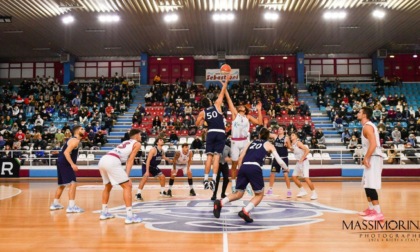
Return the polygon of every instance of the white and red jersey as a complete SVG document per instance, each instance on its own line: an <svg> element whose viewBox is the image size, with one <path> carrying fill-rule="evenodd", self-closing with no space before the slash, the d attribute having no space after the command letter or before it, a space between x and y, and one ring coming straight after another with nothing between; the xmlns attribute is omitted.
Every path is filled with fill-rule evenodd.
<svg viewBox="0 0 420 252"><path fill-rule="evenodd" d="M248 140L249 131L250 125L249 120L246 115L242 115L238 113L235 118L235 119L232 123L232 127L231 132L232 136L232 140Z"/></svg>
<svg viewBox="0 0 420 252"><path fill-rule="evenodd" d="M115 148L108 152L108 154L115 155L117 155L120 159L122 163L126 162L131 154L135 143L139 142L133 139L131 139L126 141L125 141L120 144Z"/></svg>
<svg viewBox="0 0 420 252"><path fill-rule="evenodd" d="M178 152L180 153L180 154L177 160L176 165L187 165L190 157L191 150L189 150L186 155L185 153L184 155L183 151Z"/></svg>

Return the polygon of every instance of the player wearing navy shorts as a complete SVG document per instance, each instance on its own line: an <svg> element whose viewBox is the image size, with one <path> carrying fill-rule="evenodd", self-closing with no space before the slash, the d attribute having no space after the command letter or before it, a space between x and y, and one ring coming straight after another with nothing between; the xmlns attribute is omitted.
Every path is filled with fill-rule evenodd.
<svg viewBox="0 0 420 252"><path fill-rule="evenodd" d="M207 159L205 164L204 189L209 189L214 190L215 186L216 177L218 172L220 156L222 153L225 145L226 137L225 133L224 117L222 113L221 107L227 86L227 84L230 79L230 75L228 75L223 83L222 88L216 100L213 105L211 100L205 97L202 101L202 105L205 109L199 113L196 122L196 126L202 126L205 120L207 124L208 128L206 139L206 149ZM208 179L209 173L213 163L213 170L212 181L209 182Z"/></svg>
<svg viewBox="0 0 420 252"><path fill-rule="evenodd" d="M264 196L264 181L262 167L265 157L270 151L278 163L286 170L288 170L287 165L282 161L275 148L268 140L270 133L267 128L262 128L259 133L259 138L248 144L240 156L238 161L239 169L236 188L237 192L228 196L221 200L215 200L213 208L213 213L216 218L220 218L221 209L226 203L237 200L243 197L247 184L250 183L255 194L253 198L249 202L238 214L243 219L247 222L253 222L253 219L249 216L250 211L256 207L260 203Z"/></svg>
<svg viewBox="0 0 420 252"><path fill-rule="evenodd" d="M167 196L167 192L165 190L165 175L161 171L158 166L161 162L162 158L163 159L170 163L173 161L166 157L162 148L164 142L163 138L157 138L155 142L155 146L149 151L148 155L147 160L143 162L142 166L142 170L143 176L141 180L137 191L136 198L137 200L144 201L141 194L145 184L147 181L150 175L158 179L161 185L160 194L163 196Z"/></svg>
<svg viewBox="0 0 420 252"><path fill-rule="evenodd" d="M279 155L286 164L289 165L288 160L288 149L292 146L289 137L285 133L285 127L282 125L280 125L278 131L278 135L274 134L270 134L270 138L275 138L273 143ZM273 160L272 164L270 177L269 184L269 188L266 195L273 195L273 187L275 180L276 173L280 173L281 167L276 160ZM292 198L292 193L290 187L290 180L288 171L283 171L283 173L286 184L287 190L287 198Z"/></svg>
<svg viewBox="0 0 420 252"><path fill-rule="evenodd" d="M123 142L110 151L100 159L98 165L105 187L102 194L102 210L100 216L100 220L104 220L116 217L108 211L108 203L111 191L114 185L120 185L123 189L123 196L126 207L126 215L125 224L139 223L143 220L132 212L132 183L129 177L132 168L137 154L141 147L141 131L138 129L131 129L129 132L130 139ZM126 163L125 169L121 164Z"/></svg>
<svg viewBox="0 0 420 252"><path fill-rule="evenodd" d="M69 185L69 189L68 193L69 199L69 204L66 210L67 213L80 213L85 211L75 204L76 188L76 173L79 169L76 164L78 155L78 146L82 137L83 137L85 133L85 129L81 126L74 126L73 131L73 137L67 140L67 141L59 152L57 162L57 167L58 187L56 191L54 201L50 207L50 210L57 210L65 208L58 202L66 186Z"/></svg>

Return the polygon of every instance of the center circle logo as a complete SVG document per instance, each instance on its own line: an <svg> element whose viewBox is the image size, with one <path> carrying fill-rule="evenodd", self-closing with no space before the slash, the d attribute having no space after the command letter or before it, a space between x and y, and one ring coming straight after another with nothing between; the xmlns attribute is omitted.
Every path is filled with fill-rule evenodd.
<svg viewBox="0 0 420 252"><path fill-rule="evenodd" d="M200 233L226 233L251 232L272 230L292 226L311 224L323 221L320 217L324 212L328 212L342 214L354 214L354 211L336 208L323 205L316 202L305 202L274 200L267 200L263 201L252 211L251 215L254 219L254 223L245 223L237 214L242 208L248 204L248 200L240 200L226 204L222 209L220 220L213 217L213 202L208 200L172 200L170 201L161 201L139 202L133 203L133 212L137 213L143 220L146 228L153 230L171 232ZM125 206L108 209L119 218L125 218ZM94 212L99 214L100 210Z"/></svg>

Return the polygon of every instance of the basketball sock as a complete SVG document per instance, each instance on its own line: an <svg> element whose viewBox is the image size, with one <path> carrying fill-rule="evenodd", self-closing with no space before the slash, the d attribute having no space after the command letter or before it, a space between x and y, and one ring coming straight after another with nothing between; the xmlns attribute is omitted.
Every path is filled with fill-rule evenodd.
<svg viewBox="0 0 420 252"><path fill-rule="evenodd" d="M137 189L137 193L140 193L141 195L142 189Z"/></svg>
<svg viewBox="0 0 420 252"><path fill-rule="evenodd" d="M299 188L301 192L306 192L306 191L303 187L303 186Z"/></svg>
<svg viewBox="0 0 420 252"><path fill-rule="evenodd" d="M223 206L230 201L228 197L226 197L221 200L221 205Z"/></svg>
<svg viewBox="0 0 420 252"><path fill-rule="evenodd" d="M251 202L244 208L247 213L249 213L253 208L254 210L255 205Z"/></svg>
<svg viewBox="0 0 420 252"><path fill-rule="evenodd" d="M204 181L207 181L209 176L208 174L205 174L204 179Z"/></svg>
<svg viewBox="0 0 420 252"><path fill-rule="evenodd" d="M163 195L164 190L165 192L165 187L161 187L160 191Z"/></svg>
<svg viewBox="0 0 420 252"><path fill-rule="evenodd" d="M378 205L374 205L373 207L374 209L377 213L381 213L381 209L379 203Z"/></svg>
<svg viewBox="0 0 420 252"><path fill-rule="evenodd" d="M236 184L236 179L232 179L231 182L233 187L234 186L235 188Z"/></svg>
<svg viewBox="0 0 420 252"><path fill-rule="evenodd" d="M132 207L126 207L126 211L127 217L131 218L133 215L132 211Z"/></svg>
<svg viewBox="0 0 420 252"><path fill-rule="evenodd" d="M108 209L107 204L102 204L102 211L103 213L107 213L108 211Z"/></svg>
<svg viewBox="0 0 420 252"><path fill-rule="evenodd" d="M54 199L53 205L54 204L55 205L59 204L59 199Z"/></svg>
<svg viewBox="0 0 420 252"><path fill-rule="evenodd" d="M69 200L69 207L74 207L75 205L75 200Z"/></svg>
<svg viewBox="0 0 420 252"><path fill-rule="evenodd" d="M216 181L217 176L218 175L213 173L212 178L213 181Z"/></svg>
<svg viewBox="0 0 420 252"><path fill-rule="evenodd" d="M170 179L169 182L169 189L171 189L173 184L174 184L174 179Z"/></svg>
<svg viewBox="0 0 420 252"><path fill-rule="evenodd" d="M369 209L372 210L374 209L374 204L373 206L372 202L368 202Z"/></svg>
<svg viewBox="0 0 420 252"><path fill-rule="evenodd" d="M311 194L316 194L316 193L315 189L311 191L313 193Z"/></svg>
<svg viewBox="0 0 420 252"><path fill-rule="evenodd" d="M188 178L188 182L190 189L193 189L193 179L191 178L192 179Z"/></svg>

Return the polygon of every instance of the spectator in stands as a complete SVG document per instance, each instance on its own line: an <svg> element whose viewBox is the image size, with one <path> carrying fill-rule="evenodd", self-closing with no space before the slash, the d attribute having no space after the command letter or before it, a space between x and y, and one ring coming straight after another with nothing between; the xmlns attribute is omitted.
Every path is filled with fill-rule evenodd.
<svg viewBox="0 0 420 252"><path fill-rule="evenodd" d="M289 125L287 127L287 132L290 136L291 133L296 133L297 129L293 121L291 120L290 119Z"/></svg>
<svg viewBox="0 0 420 252"><path fill-rule="evenodd" d="M132 129L127 129L127 131L124 135L122 139L121 137L121 142L125 141L130 139L130 135L129 134L131 130Z"/></svg>
<svg viewBox="0 0 420 252"><path fill-rule="evenodd" d="M403 143L407 141L409 136L409 134L406 128L402 128L401 132L400 130L401 134L401 139Z"/></svg>
<svg viewBox="0 0 420 252"><path fill-rule="evenodd" d="M309 107L303 100L300 102L299 111L300 115L303 116L309 116L311 115Z"/></svg>
<svg viewBox="0 0 420 252"><path fill-rule="evenodd" d="M401 132L397 129L399 128L395 127L394 130L391 135L392 137L392 139L395 145L396 144L402 143L401 134Z"/></svg>
<svg viewBox="0 0 420 252"><path fill-rule="evenodd" d="M316 102L319 109L321 106L325 106L325 102L324 98L320 93L317 98L317 101Z"/></svg>
<svg viewBox="0 0 420 252"><path fill-rule="evenodd" d="M149 138L147 132L145 128L143 128L141 134L142 143L144 143L144 146L146 144Z"/></svg>
<svg viewBox="0 0 420 252"><path fill-rule="evenodd" d="M312 126L313 125L309 124L308 120L305 120L305 122L303 126L302 125L302 130L304 131L307 136L311 136L312 134Z"/></svg>
<svg viewBox="0 0 420 252"><path fill-rule="evenodd" d="M374 110L373 111L372 117L372 121L377 122L379 122L382 118L382 113L380 109L379 110L379 106L375 106Z"/></svg>
<svg viewBox="0 0 420 252"><path fill-rule="evenodd" d="M400 158L400 153L395 149L395 145L391 145L391 148L387 150L387 154L388 158L387 163L390 164L399 164L400 162L401 156Z"/></svg>
<svg viewBox="0 0 420 252"><path fill-rule="evenodd" d="M76 107L80 107L81 103L81 101L78 95L72 100L71 104Z"/></svg>
<svg viewBox="0 0 420 252"><path fill-rule="evenodd" d="M106 144L106 141L105 136L102 130L100 130L96 133L95 138L93 144L95 146L102 146Z"/></svg>
<svg viewBox="0 0 420 252"><path fill-rule="evenodd" d="M107 117L111 117L112 119L112 115L114 112L114 107L110 104L112 103L108 103L108 105L105 109L105 113Z"/></svg>
<svg viewBox="0 0 420 252"><path fill-rule="evenodd" d="M302 129L303 128L299 128L297 131L297 133L296 133L298 138L301 142L305 144L306 143L306 139L307 135L306 134Z"/></svg>
<svg viewBox="0 0 420 252"><path fill-rule="evenodd" d="M179 141L179 138L175 131L176 130L172 130L170 135L169 138L169 142L174 145L177 145Z"/></svg>
<svg viewBox="0 0 420 252"><path fill-rule="evenodd" d="M417 148L418 146L417 140L415 135L414 134L410 134L408 138L407 143L410 143L412 148Z"/></svg>
<svg viewBox="0 0 420 252"><path fill-rule="evenodd" d="M350 141L352 137L350 134L349 130L346 128L341 135L341 142L342 142L346 145L348 141Z"/></svg>
<svg viewBox="0 0 420 252"><path fill-rule="evenodd" d="M336 115L334 121L333 120L333 125L334 129L338 129L339 132L342 132L343 130L343 121L340 115Z"/></svg>
<svg viewBox="0 0 420 252"><path fill-rule="evenodd" d="M161 127L161 121L159 117L160 116L155 116L155 117L152 122L152 125L153 127L156 131L160 131L159 130Z"/></svg>
<svg viewBox="0 0 420 252"><path fill-rule="evenodd" d="M203 142L201 141L200 136L196 136L194 140L192 141L191 145L190 149L191 147L191 150L199 150L203 149L204 145L203 147Z"/></svg>
<svg viewBox="0 0 420 252"><path fill-rule="evenodd" d="M153 84L161 84L162 82L161 83L161 78L159 74L155 75L155 76L153 80Z"/></svg>
<svg viewBox="0 0 420 252"><path fill-rule="evenodd" d="M41 115L38 115L37 118L34 123L34 128L38 130L38 131L42 133L43 131L43 127L44 121L41 117Z"/></svg>
<svg viewBox="0 0 420 252"><path fill-rule="evenodd" d="M49 126L46 133L46 137L47 141L53 140L55 137L56 132L57 134L58 128L53 124L55 123L50 123L50 128Z"/></svg>
<svg viewBox="0 0 420 252"><path fill-rule="evenodd" d="M59 144L61 146L64 142L64 136L65 138L64 134L61 129L57 129L57 131L55 135L54 136L55 142Z"/></svg>
<svg viewBox="0 0 420 252"><path fill-rule="evenodd" d="M355 135L353 135L350 140L348 145L347 148L353 150L354 148L355 150L358 144L358 140Z"/></svg>

